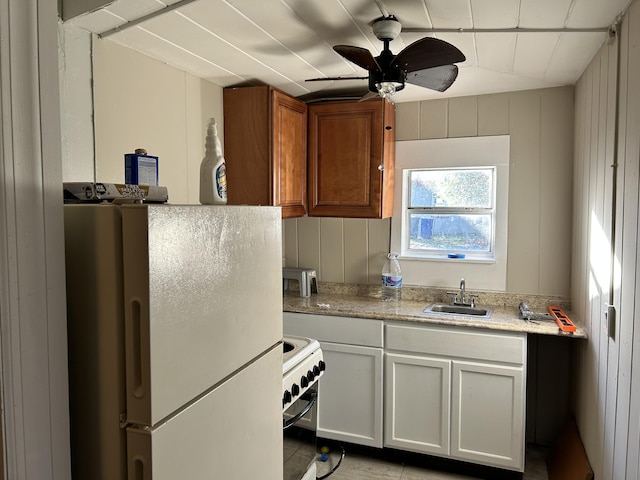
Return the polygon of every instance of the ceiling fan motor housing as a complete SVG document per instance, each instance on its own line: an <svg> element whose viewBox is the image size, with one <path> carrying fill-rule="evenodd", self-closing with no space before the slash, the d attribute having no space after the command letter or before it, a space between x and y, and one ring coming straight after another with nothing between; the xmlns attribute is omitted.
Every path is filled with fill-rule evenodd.
<svg viewBox="0 0 640 480"><path fill-rule="evenodd" d="M402 27L399 21L393 16L388 16L390 17L385 17L374 22L372 26L374 33L379 40L384 41L384 40L391 41L395 39L400 33Z"/></svg>

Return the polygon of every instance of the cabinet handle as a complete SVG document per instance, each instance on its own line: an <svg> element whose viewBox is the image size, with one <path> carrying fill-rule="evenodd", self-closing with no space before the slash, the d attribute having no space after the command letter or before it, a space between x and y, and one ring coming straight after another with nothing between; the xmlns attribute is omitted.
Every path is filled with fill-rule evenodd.
<svg viewBox="0 0 640 480"><path fill-rule="evenodd" d="M388 131L393 129L393 127L389 125L385 126L385 129L388 130Z"/></svg>

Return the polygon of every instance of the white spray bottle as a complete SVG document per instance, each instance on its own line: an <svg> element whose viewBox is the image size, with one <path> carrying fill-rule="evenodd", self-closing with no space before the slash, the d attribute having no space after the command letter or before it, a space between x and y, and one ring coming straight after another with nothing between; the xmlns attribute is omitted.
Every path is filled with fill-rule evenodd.
<svg viewBox="0 0 640 480"><path fill-rule="evenodd" d="M211 118L207 127L206 146L205 156L201 162L200 173L200 191L199 198L201 204L227 204L227 198L226 164L223 156L221 143L217 133L217 128L215 119Z"/></svg>

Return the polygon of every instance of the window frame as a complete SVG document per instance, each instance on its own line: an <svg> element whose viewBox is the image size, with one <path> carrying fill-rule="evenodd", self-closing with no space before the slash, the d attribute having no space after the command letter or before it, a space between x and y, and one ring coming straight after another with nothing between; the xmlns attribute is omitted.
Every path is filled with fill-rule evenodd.
<svg viewBox="0 0 640 480"><path fill-rule="evenodd" d="M473 165L469 166L443 167L430 167L408 168L403 170L402 184L403 194L407 206L403 208L402 231L402 245L401 252L403 256L408 257L439 259L449 258L449 254L463 254L465 258L480 260L494 260L496 244L496 217L497 165ZM491 207L446 207L438 206L414 207L410 205L411 193L411 185L410 178L412 172L425 171L453 171L490 170L492 176L491 195ZM461 249L416 249L410 247L411 237L410 232L411 214L447 214L451 215L480 214L489 215L491 224L490 231L489 251L473 251Z"/></svg>

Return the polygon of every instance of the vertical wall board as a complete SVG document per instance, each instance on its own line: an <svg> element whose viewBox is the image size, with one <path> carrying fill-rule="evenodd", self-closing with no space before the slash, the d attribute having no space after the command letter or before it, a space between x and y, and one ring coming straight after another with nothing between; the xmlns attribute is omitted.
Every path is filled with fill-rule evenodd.
<svg viewBox="0 0 640 480"><path fill-rule="evenodd" d="M558 241L559 238L571 238L572 196L572 143L565 141L573 135L573 89L555 89L541 98L541 149L540 228L540 251L545 260L539 264L539 284L538 291L543 294L556 294L569 295L571 259L563 243Z"/></svg>
<svg viewBox="0 0 640 480"><path fill-rule="evenodd" d="M510 107L511 159L509 187L509 243L507 275L507 281L510 291L525 293L537 292L539 283L539 242L540 220L540 122L540 92L526 92L511 98Z"/></svg>
<svg viewBox="0 0 640 480"><path fill-rule="evenodd" d="M298 267L299 263L298 258L298 247L299 243L298 238L298 219L295 218L291 219L283 219L283 250L284 266L291 267Z"/></svg>
<svg viewBox="0 0 640 480"><path fill-rule="evenodd" d="M420 139L420 102L408 102L406 103L401 103L396 105L396 141Z"/></svg>
<svg viewBox="0 0 640 480"><path fill-rule="evenodd" d="M597 315L599 298L591 264L596 243L593 237L593 231L597 224L594 214L598 181L597 177L598 143L599 136L600 60L599 53L591 66L589 78L591 86L588 100L591 106L587 120L588 124L588 149L585 161L588 188L586 192L584 208L586 230L585 234L586 254L585 276L583 280L587 282L587 294L585 310L590 320L590 327L589 331L590 343L585 364L588 371L587 387L591 394L586 400L587 410L590 414L584 423L584 427L587 433L584 442L595 476L599 478L602 460L601 441L601 422L602 414L599 403L600 399L599 358L600 338L599 323Z"/></svg>
<svg viewBox="0 0 640 480"><path fill-rule="evenodd" d="M632 362L630 366L631 386L626 478L638 478L640 474L638 453L640 449L640 390L640 303L636 300L640 298L640 259L638 253L638 213L640 209L639 189L640 183L640 87L640 14L640 2L636 1L631 5L628 15L629 20L627 60L627 85L626 136L624 160L625 164L623 239L623 250L622 254L623 276L621 295L624 303L621 307L621 321L633 322ZM627 275L626 270L631 270Z"/></svg>
<svg viewBox="0 0 640 480"><path fill-rule="evenodd" d="M298 237L298 267L312 268L318 270L318 281L322 279L322 273L319 269L320 265L320 219L316 217L305 217L297 219Z"/></svg>
<svg viewBox="0 0 640 480"><path fill-rule="evenodd" d="M584 184L583 179L584 162L585 114L587 106L585 73L575 87L575 112L574 119L575 123L574 146L573 193L573 216L572 223L573 227L572 242L572 275L571 280L572 302L572 309L581 319L585 319L582 300L584 287L583 272L579 267L580 261L584 256L582 239L577 233L582 231L583 217L581 213ZM576 393L584 391L586 382L586 369L582 367L588 342L579 342L574 348L574 361L576 365L572 401L574 414L578 423L585 415L583 397Z"/></svg>
<svg viewBox="0 0 640 480"><path fill-rule="evenodd" d="M607 125L605 155L605 198L609 201L604 203L605 229L608 240L607 245L612 252L614 238L612 237L613 217L612 207L614 186L614 171L612 167L615 159L616 133L616 120L617 64L617 53L619 38L615 43L608 47L609 53L606 69L608 89L606 93ZM606 374L607 382L605 403L604 438L604 447L605 455L603 467L603 476L608 477L613 476L615 440L618 381L619 350L617 341L611 336L611 332L604 332L604 337L607 344L607 351L608 359L606 363ZM613 269L613 255L608 255L609 279L611 285ZM616 297L615 288L612 293L609 286L608 297L612 294ZM603 300L608 304L609 298ZM604 322L608 321L605 315Z"/></svg>
<svg viewBox="0 0 640 480"><path fill-rule="evenodd" d="M449 99L437 99L439 100L424 101L419 103L420 107L420 139L448 138L448 109Z"/></svg>
<svg viewBox="0 0 640 480"><path fill-rule="evenodd" d="M509 133L509 101L510 95L506 93L504 94L483 95L478 97L478 122L477 133L479 136L488 135L500 135Z"/></svg>
<svg viewBox="0 0 640 480"><path fill-rule="evenodd" d="M478 135L478 105L477 96L450 98L448 104L448 137L466 137Z"/></svg>
<svg viewBox="0 0 640 480"><path fill-rule="evenodd" d="M344 219L344 259L345 283L354 284L367 284L369 277L369 252L368 239L367 220L363 219Z"/></svg>
<svg viewBox="0 0 640 480"><path fill-rule="evenodd" d="M367 221L369 234L368 239L369 264L368 271L369 283L381 285L381 273L386 257L389 252L390 244L390 237L389 235L391 219L374 220L370 219L365 221Z"/></svg>
<svg viewBox="0 0 640 480"><path fill-rule="evenodd" d="M582 218L580 236L582 240L583 248L582 254L579 260L579 265L581 272L582 295L579 299L580 303L580 308L583 313L586 322L585 327L590 334L591 329L590 326L590 316L588 313L588 270L589 248L589 226L590 222L588 201L590 192L590 183L591 129L593 104L592 100L593 82L593 66L587 70L585 77L586 90L585 91L586 105L584 121L583 154L581 159L583 165L582 174L583 194L580 200L580 207L579 214Z"/></svg>
<svg viewBox="0 0 640 480"><path fill-rule="evenodd" d="M343 238L344 240L343 220L340 218L320 218L320 273L322 281L340 283L344 283L345 279L344 270L345 263Z"/></svg>
<svg viewBox="0 0 640 480"><path fill-rule="evenodd" d="M597 143L593 172L595 183L595 195L591 212L591 244L590 267L595 289L592 293L593 319L597 326L593 331L599 342L598 358L604 360L608 355L608 339L603 327L605 305L608 301L609 285L609 263L610 253L609 232L605 231L606 222L605 215L605 203L611 206L611 198L605 198L606 162L606 142L609 125L607 116L608 84L608 48L603 48L600 52L600 58L598 86L597 99L594 94L594 102L598 101L597 110L597 131L595 135ZM598 360L598 381L597 402L599 414L597 420L598 446L602 460L593 473L599 472L599 479L603 472L605 457L610 454L605 449L604 440L607 380L607 362Z"/></svg>
<svg viewBox="0 0 640 480"><path fill-rule="evenodd" d="M584 153L584 144L583 144L585 124L584 120L586 107L585 92L586 89L584 80L576 83L575 98L574 131L574 146L572 204L572 224L573 228L571 253L572 258L571 291L573 300L584 297L581 292L583 285L581 271L576 266L583 257L582 252L582 243L575 233L582 230L582 217L580 209L582 205L583 182L582 181L584 165L583 159ZM579 308L582 304L580 301L572 305L572 310L584 318Z"/></svg>
<svg viewBox="0 0 640 480"><path fill-rule="evenodd" d="M613 478L625 478L627 465L627 449L629 429L629 420L631 389L631 367L633 352L633 338L634 326L633 317L627 315L623 317L622 312L629 309L631 298L623 295L627 291L623 287L624 275L629 276L629 270L623 267L623 248L629 240L625 240L624 209L624 189L626 174L627 112L628 106L627 102L622 100L627 98L629 89L628 76L629 28L633 17L627 16L622 24L621 32L618 38L620 45L619 92L620 98L618 116L619 122L617 156L618 154L616 209L616 234L614 262L617 287L615 291L616 296L614 305L617 311L617 342L619 351L617 376L618 388L616 394L616 417L614 445L618 446L613 453Z"/></svg>

